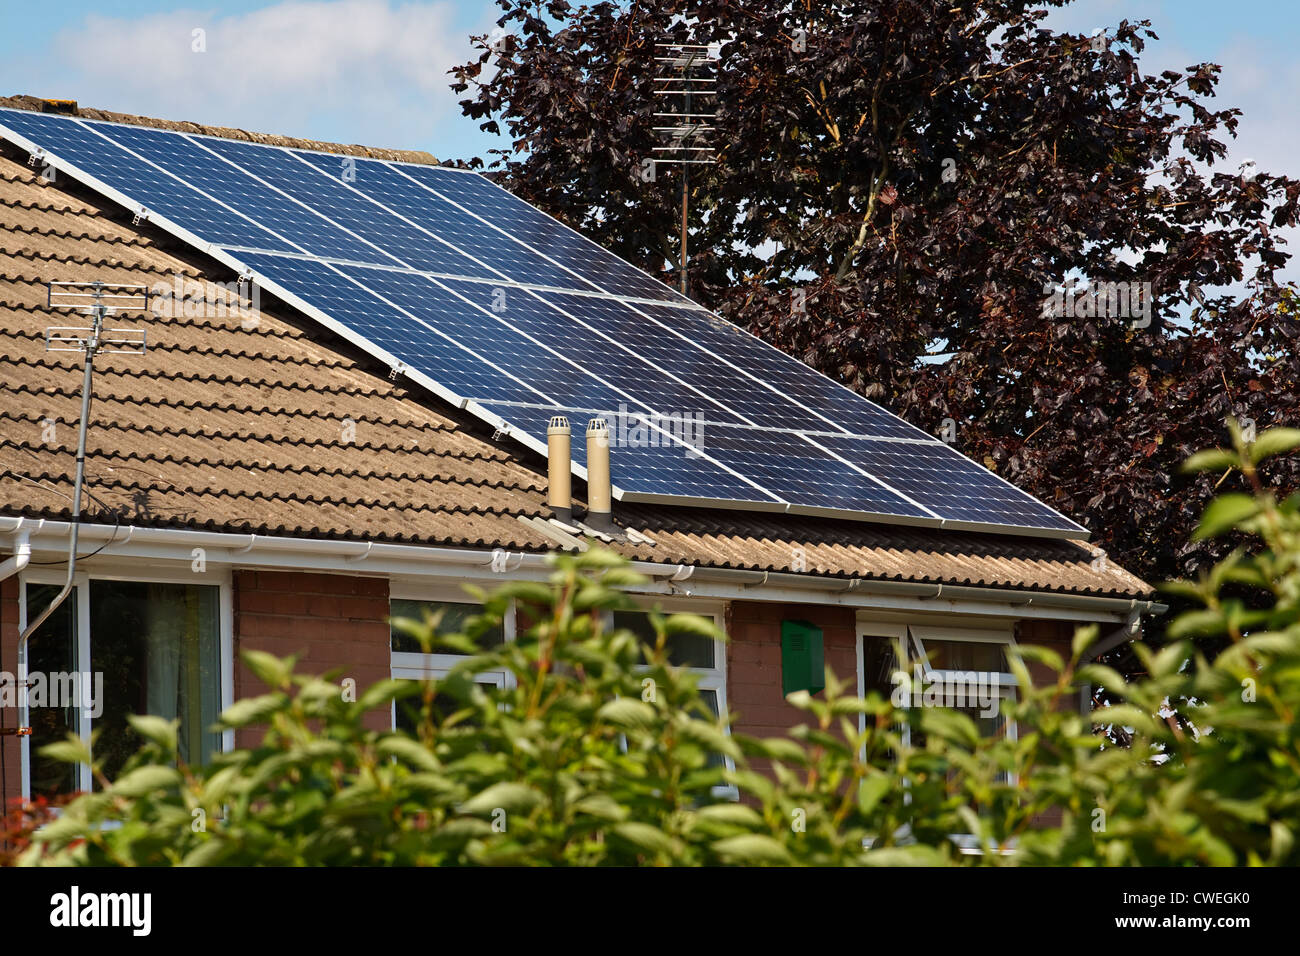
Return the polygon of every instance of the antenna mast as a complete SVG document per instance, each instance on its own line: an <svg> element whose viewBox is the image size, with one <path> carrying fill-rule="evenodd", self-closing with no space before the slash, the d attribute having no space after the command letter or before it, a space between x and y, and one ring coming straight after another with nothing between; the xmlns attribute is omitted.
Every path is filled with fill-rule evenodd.
<svg viewBox="0 0 1300 956"><path fill-rule="evenodd" d="M52 326L45 330L46 351L81 351L85 354L74 488L71 509L71 532L65 582L62 589L51 602L20 634L18 643L19 725L13 733L23 738L23 792L27 794L29 767L28 741L31 733L27 695L28 645L33 634L63 602L73 588L79 534L86 442L91 401L94 357L99 353L145 354L147 333L142 329L105 329L105 320L119 309L148 310L149 291L147 287L95 282L49 282L47 286L47 309L76 309L91 316L90 327Z"/></svg>
<svg viewBox="0 0 1300 956"><path fill-rule="evenodd" d="M717 44L656 43L656 71L654 95L662 107L653 114L659 124L653 128L661 143L655 147L655 163L678 164L682 170L680 269L680 292L688 296L688 246L689 170L691 165L716 163L715 149L707 144L715 128L717 78L712 66L720 54Z"/></svg>

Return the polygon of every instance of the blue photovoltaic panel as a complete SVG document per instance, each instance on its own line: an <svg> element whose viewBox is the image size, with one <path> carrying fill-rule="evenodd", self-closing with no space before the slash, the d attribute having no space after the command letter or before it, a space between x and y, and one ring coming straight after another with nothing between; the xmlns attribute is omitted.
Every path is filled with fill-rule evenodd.
<svg viewBox="0 0 1300 956"><path fill-rule="evenodd" d="M524 382L552 403L577 407L607 407L617 404L619 397L615 389L563 356L539 343L493 311L487 295L482 302L457 296L443 281L402 273L346 266L342 271L380 296L416 316L436 325L467 348ZM466 397L501 399L491 388L470 386ZM505 290L507 301L525 298L522 290L513 288ZM431 298L439 304L436 314L430 311L426 303ZM472 289L488 291L491 287L474 285ZM454 309L443 308L447 301L456 304Z"/></svg>
<svg viewBox="0 0 1300 956"><path fill-rule="evenodd" d="M701 435L700 451L722 465L754 479L786 501L798 502L805 507L884 514L917 518L930 517L926 511L867 475L796 435L778 431L756 430L706 424Z"/></svg>
<svg viewBox="0 0 1300 956"><path fill-rule="evenodd" d="M202 239L215 244L249 245L279 251L293 251L293 246L243 217L204 197L191 187L141 161L116 145L114 141L93 132L113 130L112 124L95 124L92 130L65 117L12 110L0 110L0 123L30 138L38 145L150 209L189 229Z"/></svg>
<svg viewBox="0 0 1300 956"><path fill-rule="evenodd" d="M428 228L430 217L413 221L370 200L346 181L347 170L336 167L332 175L312 175L316 168L301 161L296 154L243 142L206 138L200 141L202 146L235 163L267 184L311 208L360 238L390 253L377 261L384 264L453 275L498 278L493 270L476 262Z"/></svg>
<svg viewBox="0 0 1300 956"><path fill-rule="evenodd" d="M361 194L378 202L398 215L419 223L483 265L479 271L461 271L460 275L502 278L521 283L596 291L596 287L556 265L510 236L488 226L478 219L401 172L399 166L362 158L355 158L355 180L349 184ZM345 158L297 151L295 155L330 178L338 178L341 162Z"/></svg>
<svg viewBox="0 0 1300 956"><path fill-rule="evenodd" d="M964 523L998 523L1010 526L1046 528L1068 531L1079 527L1055 511L944 444L916 444L857 438L831 438L817 437L815 441L865 469L948 521Z"/></svg>
<svg viewBox="0 0 1300 956"><path fill-rule="evenodd" d="M541 211L478 175L430 166L406 165L402 170L408 175L579 274L612 294L634 298L641 297L690 304L690 300L643 272L630 265Z"/></svg>
<svg viewBox="0 0 1300 956"><path fill-rule="evenodd" d="M298 250L315 256L393 265L392 257L354 237L342 228L254 179L189 139L165 130L105 124L101 132L147 163L160 168L247 217L246 234L255 232L258 223L287 240ZM196 225L186 221L182 210L180 223L197 233ZM255 246L255 241L227 242L223 244ZM224 243L206 236L210 241Z"/></svg>
<svg viewBox="0 0 1300 956"><path fill-rule="evenodd" d="M935 441L933 437L723 319L702 310L639 304L634 307L664 328L678 332L677 341L722 359L721 367L764 396L781 396L816 414L811 430Z"/></svg>
<svg viewBox="0 0 1300 956"><path fill-rule="evenodd" d="M0 131L24 148L44 151L71 173L170 228L178 227L348 338L402 367L429 388L522 434L534 448L544 447L549 416L566 413L574 425L574 462L586 462L582 432L589 417L606 417L614 437L613 478L625 498L823 513L988 530L1087 536L1079 526L892 414L702 308L477 174L417 164L387 162L0 108Z"/></svg>
<svg viewBox="0 0 1300 956"><path fill-rule="evenodd" d="M673 398L661 398L656 409L663 414L691 412L702 415L706 421L767 427L780 430L823 430L833 427L805 408L783 401L774 401L775 395L723 363L709 350L691 347L689 343L646 319L637 306L610 299L547 293L546 301L604 338L591 341L591 350L600 349L602 341L616 344L605 347L627 365L631 356L663 370L689 385L687 391L675 390Z"/></svg>
<svg viewBox="0 0 1300 956"><path fill-rule="evenodd" d="M440 282L494 316L503 329L514 329L534 340L541 346L571 357L572 361L591 376L609 384L599 404L559 401L571 407L617 408L620 402L662 414L699 408L705 400L685 384L646 361L621 349L615 342L571 321L564 321L565 314L551 304L561 297L551 293L544 294L447 279ZM717 420L739 423L738 415L720 406L713 406L709 411ZM585 314L581 302L599 303L606 300L566 297L564 301L566 308ZM575 368L564 368L565 377L573 378ZM539 381L538 386L554 394L554 390Z"/></svg>
<svg viewBox="0 0 1300 956"><path fill-rule="evenodd" d="M329 265L308 260L267 254L249 253L243 257L250 268L374 343L432 378L455 395L464 397L473 389L510 397L502 400L537 403L547 400L547 396L498 368L487 359L470 354L463 345L438 332L465 320L465 306L458 298L423 279L429 290L420 296L420 311L414 319L375 296L360 269L356 283Z"/></svg>

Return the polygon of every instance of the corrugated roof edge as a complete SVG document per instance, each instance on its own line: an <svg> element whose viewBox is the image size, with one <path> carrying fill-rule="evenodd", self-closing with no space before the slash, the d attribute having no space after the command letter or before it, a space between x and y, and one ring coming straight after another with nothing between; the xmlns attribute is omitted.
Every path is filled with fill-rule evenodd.
<svg viewBox="0 0 1300 956"><path fill-rule="evenodd" d="M896 584L953 587L971 587L1005 592L1009 595L1035 593L1071 597L1150 601L1158 596L1156 589L1141 581L1142 588L1055 587L1039 583L1017 583L993 581L986 578L952 575L865 573L854 574L841 571L810 571L796 572L757 563L746 563L703 557L690 563L699 568L780 575L801 576L809 580ZM133 516L119 525L125 535L130 528L137 527L161 531L202 532L322 541L388 544L409 546L478 549L488 553L501 547L500 540L457 536L342 533L282 525L204 521L178 521L163 517ZM71 510L0 506L0 520L19 518L65 522L71 518ZM608 547L630 559L670 566L679 562L677 558L657 562L647 550L616 542ZM562 547L515 543L520 553L543 555L568 550ZM82 521L101 527L110 527L111 514L88 511L83 512Z"/></svg>
<svg viewBox="0 0 1300 956"><path fill-rule="evenodd" d="M235 128L208 126L200 123L171 121L80 106L73 101L46 99L29 95L16 95L6 97L0 96L0 107L41 112L51 112L91 119L268 144L376 159L433 165L441 165L437 159L426 151L392 149L332 143L279 135L252 132Z"/></svg>

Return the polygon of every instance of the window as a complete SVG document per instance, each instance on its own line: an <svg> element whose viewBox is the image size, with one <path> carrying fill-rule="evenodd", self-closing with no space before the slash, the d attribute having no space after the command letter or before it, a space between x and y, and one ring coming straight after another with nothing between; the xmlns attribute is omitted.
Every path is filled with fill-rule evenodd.
<svg viewBox="0 0 1300 956"><path fill-rule="evenodd" d="M982 736L1008 736L1015 740L1015 723L1007 719L1004 702L1015 698L1016 682L1007 665L1006 654L1011 639L1004 635L914 626L910 630L915 663L925 662L922 669L924 684L935 689L944 706L964 713L973 720Z"/></svg>
<svg viewBox="0 0 1300 956"><path fill-rule="evenodd" d="M689 668L699 679L697 685L701 698L715 717L726 714L726 669L723 645L707 637L693 634L671 634L666 639L669 663L675 666ZM645 643L654 646L658 639L648 610L613 611L612 623L615 628L624 628L635 634ZM721 754L714 753L709 756L709 765L732 767L732 761ZM707 613L702 616L711 617L717 624L719 616ZM724 794L732 792L733 788L719 788ZM698 608L690 607L691 613L701 614Z"/></svg>
<svg viewBox="0 0 1300 956"><path fill-rule="evenodd" d="M437 633L463 633L469 620L482 611L481 606L473 603L396 598L390 600L390 618L408 618L421 622L426 615L438 616ZM417 639L393 627L392 632L392 650L396 652L422 654L422 649ZM495 647L505 640L504 626L494 626L484 637L481 643L484 648Z"/></svg>
<svg viewBox="0 0 1300 956"><path fill-rule="evenodd" d="M399 629L391 627L391 672L394 679L424 680L445 677L456 664L465 659L462 655L438 652L426 654L414 638ZM483 611L480 605L460 600L447 600L395 595L390 600L390 617L423 620L425 615L441 615L437 629L439 633L463 633L467 621ZM414 733L422 704L418 698L406 698L393 703L393 727ZM501 625L492 628L483 635L480 643L486 650L513 638L513 610ZM502 669L475 674L475 681L481 685L498 687L513 686L513 674ZM434 704L445 716L450 703L440 699ZM402 593L401 586L394 584L394 592Z"/></svg>
<svg viewBox="0 0 1300 956"><path fill-rule="evenodd" d="M65 700L57 707L52 700L40 706L34 700L29 708L29 722L32 728L29 765L29 796L68 794L82 788L77 767L42 756L38 751L42 745L64 739L70 733L82 736L80 708L73 702ZM28 675L75 673L78 669L77 591L73 591L32 636L28 645ZM60 585L28 585L26 589L26 605L29 618L39 614L60 591Z"/></svg>
<svg viewBox="0 0 1300 956"><path fill-rule="evenodd" d="M1013 642L1009 632L919 625L872 625L859 629L859 681L862 694L874 690L886 698L902 692L894 675L902 668L911 676L911 691L908 703L912 706L940 706L968 714L984 736L1004 735L1016 739L1016 722L1007 719L1004 703L1015 698L1016 683L1007 666L1006 652ZM903 741L909 744L921 744L911 727L903 727ZM895 648L901 643L907 660L900 669Z"/></svg>
<svg viewBox="0 0 1300 956"><path fill-rule="evenodd" d="M179 721L179 757L188 764L206 764L223 745L222 735L210 729L228 699L228 630L223 625L223 586L216 584L100 579L78 574L73 591L30 639L28 665L32 735L23 742L27 794L50 796L94 787L89 767L75 767L47 760L38 753L40 747L74 732L89 744L91 731L97 731L93 755L111 781L142 742L127 722L130 714L149 714ZM38 573L24 583L23 621L41 614L61 586L42 582Z"/></svg>

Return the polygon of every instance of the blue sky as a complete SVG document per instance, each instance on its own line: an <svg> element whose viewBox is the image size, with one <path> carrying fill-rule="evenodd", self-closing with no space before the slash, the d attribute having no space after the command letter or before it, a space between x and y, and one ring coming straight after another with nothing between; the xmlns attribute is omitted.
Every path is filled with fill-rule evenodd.
<svg viewBox="0 0 1300 956"><path fill-rule="evenodd" d="M497 9L485 0L404 3L387 0L287 0L228 0L208 5L162 0L0 0L0 92L67 98L103 108L336 141L426 149L441 158L478 155L495 143L461 114L447 86L446 68L470 57L468 35L491 30ZM1283 0L1084 0L1052 15L1053 24L1082 32L1127 19L1150 18L1161 38L1143 57L1150 71L1209 59L1225 66L1222 99L1246 110L1233 159L1252 158L1263 168L1299 174L1293 148L1300 139L1292 114L1300 77L1291 52L1300 33L1300 4ZM207 51L199 56L191 51L193 29L206 30Z"/></svg>
<svg viewBox="0 0 1300 956"><path fill-rule="evenodd" d="M468 36L492 31L499 10L488 0L227 0L207 6L164 0L0 0L0 94L30 93L118 111L330 141L426 150L441 159L468 158L506 144L461 115L446 70L473 57ZM1081 0L1050 15L1051 26L1087 34L1125 19L1150 19L1160 38L1142 53L1143 68L1152 73L1210 60L1223 66L1219 102L1245 111L1225 167L1234 170L1248 158L1261 170L1300 176L1300 126L1294 119L1300 72L1291 51L1300 35L1300 3L1290 0ZM1286 268L1282 278L1300 279L1300 261ZM1300 242L1300 229L1281 230L1293 247ZM194 52L196 30L203 30L203 53Z"/></svg>

